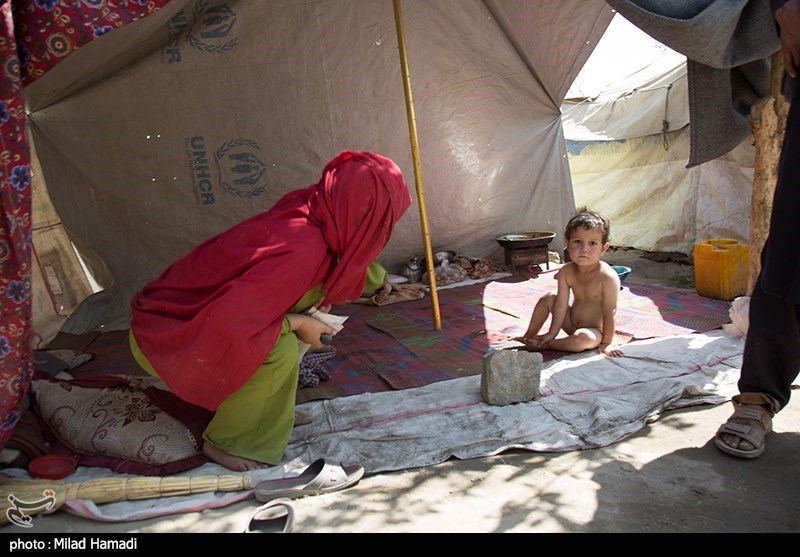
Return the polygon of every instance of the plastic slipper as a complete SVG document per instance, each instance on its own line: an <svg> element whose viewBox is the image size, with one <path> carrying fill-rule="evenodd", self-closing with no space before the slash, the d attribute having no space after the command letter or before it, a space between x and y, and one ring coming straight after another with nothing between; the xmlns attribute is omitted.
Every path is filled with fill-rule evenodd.
<svg viewBox="0 0 800 557"><path fill-rule="evenodd" d="M252 514L247 527L244 533L288 533L292 531L294 520L294 511L288 499L274 499L256 509L256 511Z"/></svg>
<svg viewBox="0 0 800 557"><path fill-rule="evenodd" d="M772 431L772 413L766 408L759 405L738 403L738 397L733 397L734 413L727 422L721 425L715 436L714 442L718 449L728 454L742 458L754 459L765 453L765 436ZM750 443L754 448L750 450L744 450L727 444L721 439L722 434L732 435Z"/></svg>
<svg viewBox="0 0 800 557"><path fill-rule="evenodd" d="M364 474L364 468L360 466L351 466L345 467L326 463L322 458L313 463L300 474L292 477L273 480L268 480L258 483L255 488L255 496L258 501L265 502L275 499L282 498L293 499L337 491L347 488L356 484Z"/></svg>

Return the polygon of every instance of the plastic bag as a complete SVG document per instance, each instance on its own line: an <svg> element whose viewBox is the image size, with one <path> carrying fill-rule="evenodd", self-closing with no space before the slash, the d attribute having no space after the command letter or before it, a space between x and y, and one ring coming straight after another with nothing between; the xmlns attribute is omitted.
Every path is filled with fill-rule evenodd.
<svg viewBox="0 0 800 557"><path fill-rule="evenodd" d="M734 299L729 310L729 315L731 319L731 323L722 325L723 331L730 335L738 337L746 337L749 324L749 307L750 297L746 296L742 296Z"/></svg>
<svg viewBox="0 0 800 557"><path fill-rule="evenodd" d="M468 274L466 270L459 265L451 263L446 260L441 265L434 268L434 274L437 286L444 286L462 281L468 278ZM423 281L425 284L429 284L429 277L427 271L423 276Z"/></svg>

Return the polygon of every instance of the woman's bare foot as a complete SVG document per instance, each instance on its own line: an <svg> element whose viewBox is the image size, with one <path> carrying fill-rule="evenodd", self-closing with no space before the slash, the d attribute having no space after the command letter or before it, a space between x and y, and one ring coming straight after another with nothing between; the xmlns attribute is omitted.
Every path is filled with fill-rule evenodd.
<svg viewBox="0 0 800 557"><path fill-rule="evenodd" d="M246 471L259 469L269 467L268 464L236 456L229 453L205 441L203 445L202 451L206 457L224 467L234 471Z"/></svg>

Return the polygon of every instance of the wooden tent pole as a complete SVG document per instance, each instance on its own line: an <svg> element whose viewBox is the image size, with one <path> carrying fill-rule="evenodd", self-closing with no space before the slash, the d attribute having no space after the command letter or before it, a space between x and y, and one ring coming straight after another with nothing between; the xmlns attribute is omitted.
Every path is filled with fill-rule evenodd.
<svg viewBox="0 0 800 557"><path fill-rule="evenodd" d="M436 283L434 272L434 265L431 245L421 168L417 133L407 56L403 27L403 21L400 0L393 0L394 12L405 96L410 138L421 224L432 306L434 326L434 330L441 330L441 321Z"/></svg>
<svg viewBox="0 0 800 557"><path fill-rule="evenodd" d="M751 294L760 271L760 256L768 234L777 177L778 163L785 133L786 122L790 105L784 98L781 92L781 86L784 70L782 55L780 51L772 55L771 96L751 109L750 121L755 143L755 163L750 222L750 254L748 294Z"/></svg>

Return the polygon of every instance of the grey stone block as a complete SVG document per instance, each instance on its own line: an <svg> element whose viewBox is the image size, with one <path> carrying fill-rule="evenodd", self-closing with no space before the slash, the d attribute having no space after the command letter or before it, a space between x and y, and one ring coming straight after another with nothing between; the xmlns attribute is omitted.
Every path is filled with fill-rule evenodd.
<svg viewBox="0 0 800 557"><path fill-rule="evenodd" d="M484 401L489 404L501 406L521 402L531 401L539 396L540 378L543 359L541 353L522 350L497 350L488 353L484 358L481 382L481 394Z"/></svg>

